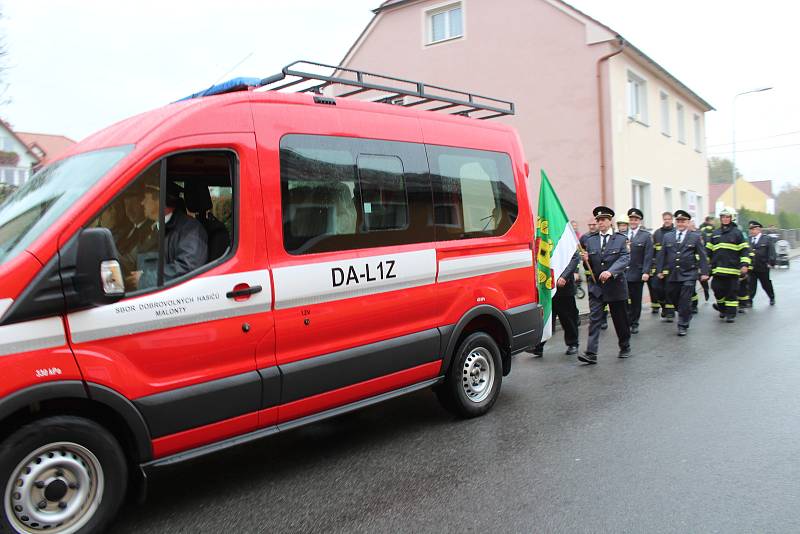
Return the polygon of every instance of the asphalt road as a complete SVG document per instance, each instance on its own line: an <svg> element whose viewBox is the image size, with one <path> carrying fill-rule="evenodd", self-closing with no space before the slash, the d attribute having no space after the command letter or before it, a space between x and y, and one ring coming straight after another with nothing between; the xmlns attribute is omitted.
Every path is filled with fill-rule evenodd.
<svg viewBox="0 0 800 534"><path fill-rule="evenodd" d="M472 421L455 420L440 408L432 392L424 391L365 410L169 469L152 478L149 499L144 505L127 505L112 530L116 533L383 532L800 532L800 355L797 320L800 298L800 261L790 270L772 274L779 302L772 308L760 292L754 309L733 325L721 323L709 303L702 303L687 338L677 338L674 327L647 313L633 342L634 358L618 360L613 329L604 332L598 366L585 366L564 355L560 332L546 348L544 359L518 356L492 413Z"/></svg>

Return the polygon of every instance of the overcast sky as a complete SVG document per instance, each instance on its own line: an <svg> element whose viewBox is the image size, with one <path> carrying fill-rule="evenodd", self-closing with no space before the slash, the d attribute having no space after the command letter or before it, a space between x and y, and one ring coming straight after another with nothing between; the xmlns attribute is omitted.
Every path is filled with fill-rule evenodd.
<svg viewBox="0 0 800 534"><path fill-rule="evenodd" d="M77 140L113 122L198 91L219 80L237 76L267 76L293 60L301 58L336 64L372 17L381 0L310 0L298 1L260 0L0 0L8 56L6 76L10 101L0 112L17 130L64 134ZM774 180L777 189L786 182L800 183L800 107L796 104L800 88L800 70L797 66L797 25L800 3L792 1L655 0L571 0L571 4L619 32L718 109L706 115L708 154L730 157L734 94L759 87L774 86L772 91L741 96L736 103L737 165L750 180Z"/></svg>

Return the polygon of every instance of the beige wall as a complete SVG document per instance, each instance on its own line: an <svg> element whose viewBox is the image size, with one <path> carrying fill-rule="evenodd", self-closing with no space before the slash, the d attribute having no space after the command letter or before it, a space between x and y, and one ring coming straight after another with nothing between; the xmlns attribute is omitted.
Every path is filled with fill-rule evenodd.
<svg viewBox="0 0 800 534"><path fill-rule="evenodd" d="M635 52L626 52L610 60L611 116L614 194L614 206L618 213L623 213L633 205L632 180L649 186L649 198L645 200L645 224L650 227L661 226L660 214L666 210L689 209L693 193L701 199L694 208L698 224L713 206L708 205L708 175L704 139L705 135L704 114L700 106L642 62L638 61ZM646 94L646 115L638 120L629 119L628 72L643 80ZM684 110L685 144L678 140L677 103L683 104ZM661 106L660 92L666 93L669 116L669 132L665 135ZM693 118L696 114L700 117L699 152L696 148L697 139ZM665 186L672 189L672 202L670 207L665 197Z"/></svg>
<svg viewBox="0 0 800 534"><path fill-rule="evenodd" d="M736 198L737 210L743 207L750 210L775 214L775 201L761 190L743 179L738 179L736 183ZM733 187L728 187L722 195L717 200L716 207L733 207ZM713 211L715 206L710 206Z"/></svg>

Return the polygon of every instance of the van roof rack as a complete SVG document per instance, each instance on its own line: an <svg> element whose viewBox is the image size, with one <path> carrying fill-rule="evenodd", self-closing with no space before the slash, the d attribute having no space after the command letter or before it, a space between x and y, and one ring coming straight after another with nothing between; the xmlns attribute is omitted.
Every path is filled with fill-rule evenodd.
<svg viewBox="0 0 800 534"><path fill-rule="evenodd" d="M279 73L262 79L252 78L238 78L214 86L185 98L190 99L237 91L253 89L268 91L302 92L338 98L356 97L360 100L384 103L470 117L482 120L515 114L515 107L512 102L424 83L332 65L300 60L287 65Z"/></svg>

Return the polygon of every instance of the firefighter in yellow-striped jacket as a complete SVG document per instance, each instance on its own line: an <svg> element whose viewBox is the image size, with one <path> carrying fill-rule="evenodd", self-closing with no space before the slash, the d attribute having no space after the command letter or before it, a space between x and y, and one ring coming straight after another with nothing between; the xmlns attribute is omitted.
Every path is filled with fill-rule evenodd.
<svg viewBox="0 0 800 534"><path fill-rule="evenodd" d="M755 254L749 244L749 241L743 235L744 241L748 248L742 250L742 256L746 254L750 261L747 266L748 273L740 275L738 295L738 311L740 314L744 314L746 308L752 308L751 292L750 285L750 278L749 273L752 271L754 258Z"/></svg>
<svg viewBox="0 0 800 534"><path fill-rule="evenodd" d="M720 227L714 231L710 240L705 244L711 260L712 287L716 300L715 308L719 311L721 318L725 318L728 323L735 323L738 307L738 301L739 279L741 275L746 274L751 260L749 256L749 247L741 232L733 222L733 213L725 208L720 214Z"/></svg>

